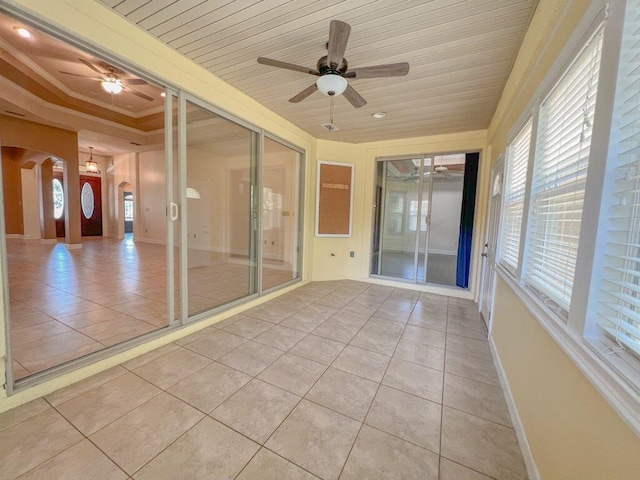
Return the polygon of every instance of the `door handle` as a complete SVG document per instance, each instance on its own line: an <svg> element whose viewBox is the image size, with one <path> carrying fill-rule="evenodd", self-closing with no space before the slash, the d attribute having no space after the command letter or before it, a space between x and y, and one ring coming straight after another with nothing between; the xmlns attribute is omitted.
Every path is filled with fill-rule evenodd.
<svg viewBox="0 0 640 480"><path fill-rule="evenodd" d="M173 202L170 202L170 220L175 222L178 218L179 209L177 204Z"/></svg>

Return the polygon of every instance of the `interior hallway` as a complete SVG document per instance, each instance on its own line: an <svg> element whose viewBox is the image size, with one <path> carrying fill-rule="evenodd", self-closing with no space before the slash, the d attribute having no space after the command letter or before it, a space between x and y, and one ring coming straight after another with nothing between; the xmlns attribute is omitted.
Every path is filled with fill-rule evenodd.
<svg viewBox="0 0 640 480"><path fill-rule="evenodd" d="M471 301L351 281L310 283L278 298L69 387L0 415L0 478L210 479L373 479L378 478L459 480L464 479L526 479L525 469L486 338L485 329Z"/></svg>

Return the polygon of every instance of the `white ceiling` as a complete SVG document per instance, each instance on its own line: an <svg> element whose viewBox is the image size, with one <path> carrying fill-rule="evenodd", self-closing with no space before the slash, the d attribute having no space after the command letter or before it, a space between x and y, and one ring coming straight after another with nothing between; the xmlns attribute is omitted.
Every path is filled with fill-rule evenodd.
<svg viewBox="0 0 640 480"><path fill-rule="evenodd" d="M316 137L354 143L483 129L488 126L538 0L234 0L99 0L118 13ZM349 80L369 104L356 110L343 98L335 98L334 122L341 130L329 133L319 125L329 121L329 99L317 92L297 105L287 100L313 83L317 77L257 64L257 57L262 56L315 68L317 60L326 53L329 23L334 18L351 24L351 33L345 56L351 68L407 61L412 66L407 77ZM371 114L382 110L388 114L383 120L372 119Z"/></svg>

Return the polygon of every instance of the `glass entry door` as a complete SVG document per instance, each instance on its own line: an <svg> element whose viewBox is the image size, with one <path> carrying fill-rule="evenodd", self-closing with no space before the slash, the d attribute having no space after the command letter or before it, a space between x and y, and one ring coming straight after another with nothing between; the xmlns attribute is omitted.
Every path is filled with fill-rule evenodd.
<svg viewBox="0 0 640 480"><path fill-rule="evenodd" d="M456 271L464 176L465 154L446 155L423 155L410 158L392 158L377 161L377 169L374 208L372 263L371 274L400 279L417 283L426 283L451 286L456 286Z"/></svg>

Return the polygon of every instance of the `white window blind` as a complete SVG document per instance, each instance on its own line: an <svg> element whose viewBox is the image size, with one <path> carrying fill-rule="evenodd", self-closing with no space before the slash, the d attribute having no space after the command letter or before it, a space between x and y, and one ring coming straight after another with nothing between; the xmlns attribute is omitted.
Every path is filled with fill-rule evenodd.
<svg viewBox="0 0 640 480"><path fill-rule="evenodd" d="M521 231L529 157L530 146L532 131L532 121L530 120L508 147L508 151L503 202L503 214L500 243L500 263L515 275L518 265L521 238Z"/></svg>
<svg viewBox="0 0 640 480"><path fill-rule="evenodd" d="M553 89L540 108L539 123L531 191L530 215L527 233L527 245L523 277L526 284L557 314L566 319L570 304L573 285L586 180L602 44L602 29L599 29Z"/></svg>
<svg viewBox="0 0 640 480"><path fill-rule="evenodd" d="M606 243L603 260L604 268L599 277L599 298L597 323L623 350L640 355L640 67L640 1L627 2L628 9L622 45L614 117L617 123L617 134L619 155L608 160L607 169L614 172L612 184L603 186L606 197L602 200L608 204Z"/></svg>

